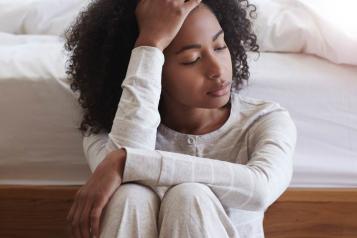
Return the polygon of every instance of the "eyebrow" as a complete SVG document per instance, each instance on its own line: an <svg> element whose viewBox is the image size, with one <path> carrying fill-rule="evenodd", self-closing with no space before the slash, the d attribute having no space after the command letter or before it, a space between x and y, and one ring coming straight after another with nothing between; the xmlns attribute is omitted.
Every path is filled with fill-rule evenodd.
<svg viewBox="0 0 357 238"><path fill-rule="evenodd" d="M178 54L179 54L186 50L197 48L201 48L201 45L199 44L189 44L191 45L187 45L183 47L175 53ZM215 41L219 36L220 35L223 33L223 29L220 30L220 31L213 36L212 41Z"/></svg>

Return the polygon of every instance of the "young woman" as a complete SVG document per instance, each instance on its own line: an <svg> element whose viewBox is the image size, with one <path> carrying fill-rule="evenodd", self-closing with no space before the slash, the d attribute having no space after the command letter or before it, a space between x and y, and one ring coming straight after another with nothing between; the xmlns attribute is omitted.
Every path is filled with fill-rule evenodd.
<svg viewBox="0 0 357 238"><path fill-rule="evenodd" d="M296 127L287 110L274 102L245 97L238 94L243 85L243 81L249 79L246 50L257 51L256 36L252 33L250 20L255 8L246 1L230 0L142 0L99 0L92 3L80 16L69 32L66 47L71 53L68 72L72 81L72 90L81 92L79 101L84 110L84 116L80 129L84 135L83 145L86 158L93 173L85 185L78 191L67 218L70 223L73 237L182 237L264 237L262 221L266 210L287 188L292 176L292 159L296 141Z"/></svg>

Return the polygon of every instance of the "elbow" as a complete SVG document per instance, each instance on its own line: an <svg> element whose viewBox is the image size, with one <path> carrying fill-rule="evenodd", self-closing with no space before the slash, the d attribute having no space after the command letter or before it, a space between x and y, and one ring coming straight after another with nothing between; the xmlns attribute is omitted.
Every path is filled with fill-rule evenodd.
<svg viewBox="0 0 357 238"><path fill-rule="evenodd" d="M250 207L247 209L254 211L264 211L269 207L270 203L270 199L271 193L269 185L269 177L267 173L263 170L262 170L258 167L251 167L253 176L251 178L252 183L251 186L252 189L249 201L247 204Z"/></svg>
<svg viewBox="0 0 357 238"><path fill-rule="evenodd" d="M257 211L264 211L271 205L269 197L269 192L266 186L265 187L261 186L259 188L255 190L254 194L252 196L251 200L252 210Z"/></svg>
<svg viewBox="0 0 357 238"><path fill-rule="evenodd" d="M268 200L268 196L266 193L265 197L264 197L260 199L258 209L259 207L259 211L266 211L271 204L271 202L269 198Z"/></svg>
<svg viewBox="0 0 357 238"><path fill-rule="evenodd" d="M281 182L281 187L280 187L276 190L272 190L271 185L270 187L268 183L261 183L257 184L251 199L251 204L253 204L253 209L256 211L266 211L268 208L270 206L282 195L288 186L289 182L288 181L290 180L286 180L286 183L282 184Z"/></svg>

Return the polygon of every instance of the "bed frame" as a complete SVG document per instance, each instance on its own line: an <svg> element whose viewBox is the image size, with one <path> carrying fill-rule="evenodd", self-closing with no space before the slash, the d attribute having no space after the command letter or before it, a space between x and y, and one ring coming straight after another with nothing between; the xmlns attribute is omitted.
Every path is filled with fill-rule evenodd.
<svg viewBox="0 0 357 238"><path fill-rule="evenodd" d="M266 212L264 223L266 238L357 238L357 188L345 189L307 189L289 188ZM24 237L29 238L63 238L70 237L65 218L72 203L74 195L80 186L42 186L0 185L0 237L9 238L20 238Z"/></svg>

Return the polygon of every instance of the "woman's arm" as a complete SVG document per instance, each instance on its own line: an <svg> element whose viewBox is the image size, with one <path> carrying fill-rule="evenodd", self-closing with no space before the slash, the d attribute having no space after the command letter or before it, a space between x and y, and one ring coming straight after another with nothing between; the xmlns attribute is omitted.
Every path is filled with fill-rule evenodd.
<svg viewBox="0 0 357 238"><path fill-rule="evenodd" d="M91 171L94 171L97 166L111 151L120 149L123 145L135 148L155 150L157 128L160 122L160 116L158 111L158 107L161 91L161 74L164 61L164 56L162 52L159 48L148 46L140 46L133 49L125 78L122 84L123 91L120 100L110 133L94 134L84 137L83 142L83 147L85 156L88 161Z"/></svg>
<svg viewBox="0 0 357 238"><path fill-rule="evenodd" d="M290 117L287 111L277 111L264 116L253 125L248 133L249 138L248 140L249 162L245 165L232 163L213 159L203 158L176 153L161 151L153 151L142 149L126 148L127 153L125 170L124 171L123 182L136 181L144 181L149 184L156 185L170 186L186 182L196 182L208 184L220 200L224 206L229 207L257 211L263 211L277 199L285 190L288 186L292 177L293 167L293 161L292 159L295 148L297 136L296 126Z"/></svg>
<svg viewBox="0 0 357 238"><path fill-rule="evenodd" d="M101 151L89 152L88 147L96 143L96 138L88 138L82 142L91 170L94 171L97 166L105 157L105 155L122 147L122 145L129 146L136 148L151 149L155 148L157 128L160 122L160 116L158 110L158 106L161 90L161 74L164 61L163 51L171 42L175 37L189 13L200 4L201 0L178 2L172 5L172 1L140 1L137 6L135 13L140 31L139 35L130 59L127 73L122 85L123 91L109 137L109 141L104 145L94 146ZM143 44L152 46L139 46Z"/></svg>

